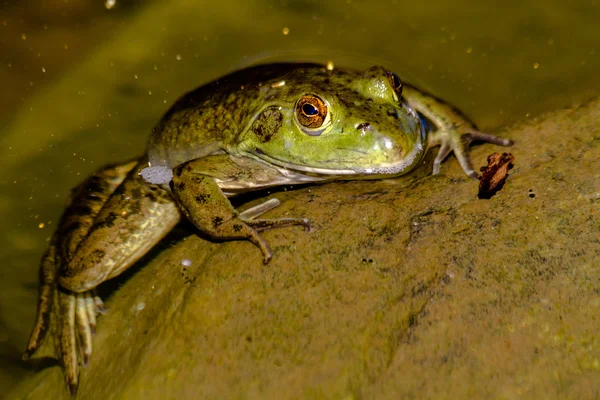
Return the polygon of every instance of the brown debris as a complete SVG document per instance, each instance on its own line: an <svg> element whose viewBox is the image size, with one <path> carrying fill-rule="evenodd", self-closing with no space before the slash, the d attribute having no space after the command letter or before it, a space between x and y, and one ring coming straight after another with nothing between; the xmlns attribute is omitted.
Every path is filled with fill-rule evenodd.
<svg viewBox="0 0 600 400"><path fill-rule="evenodd" d="M494 153L488 156L488 165L480 169L482 173L479 186L478 198L483 199L489 199L499 191L503 186L508 175L508 171L512 169L515 157L510 153L504 153L501 155L498 153Z"/></svg>

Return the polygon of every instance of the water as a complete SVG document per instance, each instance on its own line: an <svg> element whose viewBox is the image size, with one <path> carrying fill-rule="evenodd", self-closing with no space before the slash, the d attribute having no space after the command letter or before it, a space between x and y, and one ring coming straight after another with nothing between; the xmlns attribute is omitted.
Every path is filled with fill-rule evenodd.
<svg viewBox="0 0 600 400"><path fill-rule="evenodd" d="M572 106L599 94L600 40L597 29L600 11L598 2L505 2L499 7L496 2L436 1L414 3L397 1L237 1L204 2L177 0L166 2L119 2L109 11L102 2L29 0L24 2L4 2L0 9L0 44L3 53L0 69L2 88L0 121L3 167L0 176L0 219L3 227L0 241L0 394L13 385L30 368L19 360L34 319L38 262L66 199L69 189L102 164L124 160L142 153L147 134L159 117L182 93L206 81L252 63L282 60L313 60L361 68L374 64L384 64L403 78L439 96L462 109L485 131L500 133L518 121L534 118L545 111Z"/></svg>

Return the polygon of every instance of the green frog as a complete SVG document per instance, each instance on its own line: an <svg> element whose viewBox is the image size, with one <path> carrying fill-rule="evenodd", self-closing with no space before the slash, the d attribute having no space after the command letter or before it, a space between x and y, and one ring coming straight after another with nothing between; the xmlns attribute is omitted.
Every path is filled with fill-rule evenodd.
<svg viewBox="0 0 600 400"><path fill-rule="evenodd" d="M30 358L43 341L49 328L51 314L59 316L53 333L69 391L74 394L78 385L79 365L87 364L92 353L92 335L95 330L97 315L105 309L94 290L100 283L117 276L131 266L153 247L184 217L207 236L221 240L247 239L259 247L265 264L273 257L269 245L261 235L263 230L295 225L310 229L309 221L304 218L263 219L258 217L279 204L275 199L238 213L227 198L236 194L281 185L316 183L344 179L383 179L407 174L418 165L429 147L441 146L433 165L433 174L437 174L444 159L453 151L466 175L478 179L469 157L468 147L473 140L508 146L513 142L480 131L460 113L444 102L402 82L393 72L378 66L362 71L327 67L319 64L282 63L257 66L232 73L188 93L178 100L152 131L145 154L138 159L102 168L72 191L70 201L41 261L38 314L24 357Z"/></svg>

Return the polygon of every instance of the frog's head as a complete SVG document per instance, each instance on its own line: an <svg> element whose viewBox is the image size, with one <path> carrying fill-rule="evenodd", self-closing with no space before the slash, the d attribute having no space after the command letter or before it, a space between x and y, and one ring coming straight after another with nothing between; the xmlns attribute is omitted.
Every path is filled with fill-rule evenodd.
<svg viewBox="0 0 600 400"><path fill-rule="evenodd" d="M402 97L402 83L396 75L381 67L372 67L362 74L356 72L313 67L295 69L277 81L263 84L261 105L240 137L237 146L239 152L285 168L305 173L332 176L343 176L400 175L412 169L420 160L426 149L425 132L418 116Z"/></svg>

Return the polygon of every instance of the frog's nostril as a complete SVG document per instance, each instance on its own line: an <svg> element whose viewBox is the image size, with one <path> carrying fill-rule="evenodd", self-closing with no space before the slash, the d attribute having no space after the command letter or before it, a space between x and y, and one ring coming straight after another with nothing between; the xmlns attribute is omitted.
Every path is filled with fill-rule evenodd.
<svg viewBox="0 0 600 400"><path fill-rule="evenodd" d="M369 130L370 128L370 123L366 122L358 124L354 127L358 130Z"/></svg>

